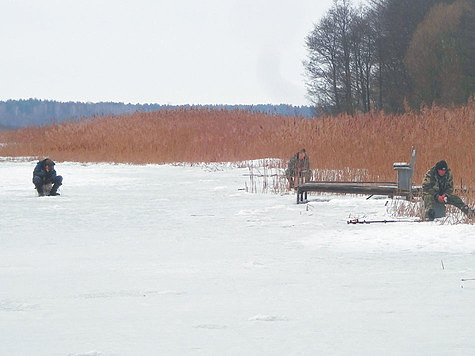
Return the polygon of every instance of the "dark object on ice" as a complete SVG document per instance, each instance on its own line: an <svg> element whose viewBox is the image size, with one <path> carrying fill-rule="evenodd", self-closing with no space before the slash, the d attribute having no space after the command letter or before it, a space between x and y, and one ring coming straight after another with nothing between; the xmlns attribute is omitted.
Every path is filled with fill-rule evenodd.
<svg viewBox="0 0 475 356"><path fill-rule="evenodd" d="M435 202L430 208L426 210L426 218L430 221L432 221L437 218L442 218L446 216L446 209L445 204L440 204L442 203Z"/></svg>
<svg viewBox="0 0 475 356"><path fill-rule="evenodd" d="M434 220L436 216L435 211L432 207L431 209L428 209L427 214L426 213L427 217L427 218L429 221L433 221ZM444 217L445 215L445 207L444 209Z"/></svg>
<svg viewBox="0 0 475 356"><path fill-rule="evenodd" d="M55 196L59 195L56 190L62 185L63 177L57 174L54 168L55 164L51 159L47 158L38 162L35 167L33 173L33 177L32 181L37 191L39 196L44 196L46 195Z"/></svg>

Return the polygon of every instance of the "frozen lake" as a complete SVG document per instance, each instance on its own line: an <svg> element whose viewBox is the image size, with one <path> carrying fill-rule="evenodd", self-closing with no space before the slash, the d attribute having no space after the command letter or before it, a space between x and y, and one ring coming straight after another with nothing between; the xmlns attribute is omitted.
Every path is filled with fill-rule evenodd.
<svg viewBox="0 0 475 356"><path fill-rule="evenodd" d="M0 161L0 354L5 355L341 355L475 355L475 281L461 281L475 277L475 229L472 224L442 225L438 222L347 225L348 216L387 220L386 200L351 196L311 195L309 204L296 205L294 195L258 194L245 192L248 169L230 165L186 166L158 165L143 166L100 164L58 163L55 169L65 178L60 197L37 197L31 179L35 162Z"/></svg>

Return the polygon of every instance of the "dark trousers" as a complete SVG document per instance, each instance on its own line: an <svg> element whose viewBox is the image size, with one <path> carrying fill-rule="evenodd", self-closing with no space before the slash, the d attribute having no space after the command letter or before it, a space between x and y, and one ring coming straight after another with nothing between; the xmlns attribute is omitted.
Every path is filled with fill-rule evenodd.
<svg viewBox="0 0 475 356"><path fill-rule="evenodd" d="M58 175L52 180L48 182L43 182L42 178L38 176L34 176L32 180L35 186L38 191L42 191L42 186L45 184L52 183L53 185L51 192L56 192L57 190L62 184L63 179L62 176Z"/></svg>
<svg viewBox="0 0 475 356"><path fill-rule="evenodd" d="M456 195L451 195L447 194L447 200L446 204L452 205L458 208L464 212L466 214L468 213L468 209L467 205L463 202L461 198ZM424 194L423 192L423 197L422 195L425 210L427 214L428 210L432 209L433 205L436 203L435 198L432 194Z"/></svg>

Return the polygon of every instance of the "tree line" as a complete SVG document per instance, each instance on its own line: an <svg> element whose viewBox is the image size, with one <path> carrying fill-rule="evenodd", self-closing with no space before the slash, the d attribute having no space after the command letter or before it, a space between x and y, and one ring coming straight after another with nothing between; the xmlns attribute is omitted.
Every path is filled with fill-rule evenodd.
<svg viewBox="0 0 475 356"><path fill-rule="evenodd" d="M185 107L206 108L220 110L245 110L253 112L262 112L267 114L288 116L305 117L312 118L315 114L314 108L307 106L296 106L284 104L275 105L269 104L245 105L180 105L140 104L129 104L113 102L86 103L78 102L63 102L47 100L31 99L24 100L14 100L0 101L0 128L8 129L12 129L30 126L41 126L58 123L64 121L72 121L95 116L120 115L136 112L143 112L167 109L168 110L174 110Z"/></svg>
<svg viewBox="0 0 475 356"><path fill-rule="evenodd" d="M475 92L475 6L473 0L367 0L366 4L357 8L348 0L334 0L333 5L306 37L307 58L304 63L308 96L313 105L331 113L353 113L357 111L383 110L387 112L403 112L409 108L418 109L422 105L435 104L445 106L465 103Z"/></svg>

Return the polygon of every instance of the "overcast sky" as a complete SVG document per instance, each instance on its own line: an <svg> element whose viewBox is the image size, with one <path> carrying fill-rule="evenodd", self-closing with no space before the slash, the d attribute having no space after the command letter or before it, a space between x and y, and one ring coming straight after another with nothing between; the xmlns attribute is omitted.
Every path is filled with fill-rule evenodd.
<svg viewBox="0 0 475 356"><path fill-rule="evenodd" d="M331 6L333 0L83 0L0 0L0 100L33 98L66 101L109 101L130 103L189 104L280 104L307 105L302 61L306 58L305 38Z"/></svg>

